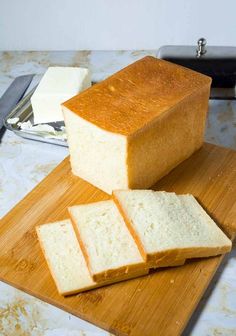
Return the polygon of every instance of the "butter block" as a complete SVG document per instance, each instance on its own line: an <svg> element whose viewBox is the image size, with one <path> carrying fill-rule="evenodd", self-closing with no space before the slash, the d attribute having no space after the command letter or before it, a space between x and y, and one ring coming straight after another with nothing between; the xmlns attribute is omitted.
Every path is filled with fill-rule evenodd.
<svg viewBox="0 0 236 336"><path fill-rule="evenodd" d="M211 78L191 70L169 62L148 56L132 64L110 77L87 90L82 94L74 97L63 104L63 109L70 154L70 160L73 173L94 185L109 194L116 189L145 189L151 186L194 152L202 146L207 112Z"/></svg>
<svg viewBox="0 0 236 336"><path fill-rule="evenodd" d="M73 67L49 67L40 82L34 93L31 98L31 102L33 110L34 120L34 124L51 122L64 120L61 108L61 103L69 99L84 90L91 86L91 82L89 70L85 68Z"/></svg>

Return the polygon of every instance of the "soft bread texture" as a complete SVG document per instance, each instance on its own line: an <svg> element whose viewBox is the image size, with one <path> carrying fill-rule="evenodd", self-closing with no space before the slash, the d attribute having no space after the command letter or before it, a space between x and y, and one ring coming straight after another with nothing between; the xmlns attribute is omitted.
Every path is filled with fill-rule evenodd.
<svg viewBox="0 0 236 336"><path fill-rule="evenodd" d="M148 263L149 267L158 267L160 263L167 263L171 261L176 261L189 258L206 257L225 253L230 251L232 243L211 218L206 213L192 195L182 195L178 196L174 193L159 192L155 192L151 190L119 190L113 192L114 199L124 217L126 223L139 248L142 255Z"/></svg>
<svg viewBox="0 0 236 336"><path fill-rule="evenodd" d="M68 140L72 172L110 194L116 189L134 189L150 187L159 179L202 146L211 80L209 77L171 63L151 57L145 57L69 100L62 104Z"/></svg>
<svg viewBox="0 0 236 336"><path fill-rule="evenodd" d="M36 227L39 242L43 252L52 276L55 282L57 289L60 294L65 296L81 292L113 283L129 279L148 274L148 269L143 269L131 274L126 274L121 277L117 277L115 280L96 283L92 278L87 267L84 257L74 231L72 224L70 220L63 220L63 221L41 225Z"/></svg>
<svg viewBox="0 0 236 336"><path fill-rule="evenodd" d="M55 283L60 294L65 295L71 294L77 292L79 288L84 289L91 289L95 284L90 275L88 270L70 220L65 220L59 222L46 224L36 227L38 238Z"/></svg>
<svg viewBox="0 0 236 336"><path fill-rule="evenodd" d="M78 236L79 242L92 277L94 281L99 282L114 278L142 270L146 267L143 259L116 206L112 200L107 201L105 201L70 207L69 212L76 231Z"/></svg>
<svg viewBox="0 0 236 336"><path fill-rule="evenodd" d="M108 193L112 192L111 188L115 189L120 188L127 188L128 184L128 178L126 170L126 161L127 139L123 136L118 134L114 134L110 132L106 132L95 125L90 123L68 110L64 110L65 122L70 154L70 161L73 174L80 177Z"/></svg>

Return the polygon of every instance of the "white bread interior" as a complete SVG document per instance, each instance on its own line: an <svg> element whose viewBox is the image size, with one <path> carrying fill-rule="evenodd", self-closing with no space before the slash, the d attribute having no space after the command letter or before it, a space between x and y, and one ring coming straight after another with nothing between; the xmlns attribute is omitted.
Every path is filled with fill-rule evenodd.
<svg viewBox="0 0 236 336"><path fill-rule="evenodd" d="M70 207L69 211L74 227L77 232L80 245L84 255L93 280L98 282L110 279L140 270L146 267L143 259L134 240L126 226L123 219L116 206L112 200L98 202Z"/></svg>
<svg viewBox="0 0 236 336"><path fill-rule="evenodd" d="M88 269L82 252L74 231L72 224L70 220L65 220L57 222L41 225L36 227L38 239L53 278L59 293L64 296L82 292L91 289L117 282L137 277L148 274L148 269L141 269L133 273L124 275L115 279L97 283L92 278Z"/></svg>
<svg viewBox="0 0 236 336"><path fill-rule="evenodd" d="M121 187L125 189L128 188L128 173L126 165L127 149L127 140L125 136L105 131L95 125L76 115L67 108L63 107L64 116L69 147L71 165L73 174L81 177L90 183L109 194L111 194L113 190Z"/></svg>
<svg viewBox="0 0 236 336"><path fill-rule="evenodd" d="M158 267L159 263L190 258L205 257L212 256L228 252L230 251L232 244L230 240L207 214L192 195L184 195L178 196L174 193L159 192L155 192L151 190L118 190L113 192L113 196L116 203L124 217L124 219L139 248L141 253L148 263L149 267Z"/></svg>

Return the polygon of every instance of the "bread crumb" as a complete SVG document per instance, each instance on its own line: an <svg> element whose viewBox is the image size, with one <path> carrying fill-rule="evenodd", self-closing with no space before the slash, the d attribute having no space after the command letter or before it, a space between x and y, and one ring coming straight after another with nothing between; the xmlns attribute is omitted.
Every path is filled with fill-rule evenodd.
<svg viewBox="0 0 236 336"><path fill-rule="evenodd" d="M176 320L178 321L174 322L178 325L180 325L180 321Z"/></svg>
<svg viewBox="0 0 236 336"><path fill-rule="evenodd" d="M174 279L171 279L170 282L172 285L174 283Z"/></svg>
<svg viewBox="0 0 236 336"><path fill-rule="evenodd" d="M109 87L110 91L114 92L115 91L115 87L111 85L109 85Z"/></svg>

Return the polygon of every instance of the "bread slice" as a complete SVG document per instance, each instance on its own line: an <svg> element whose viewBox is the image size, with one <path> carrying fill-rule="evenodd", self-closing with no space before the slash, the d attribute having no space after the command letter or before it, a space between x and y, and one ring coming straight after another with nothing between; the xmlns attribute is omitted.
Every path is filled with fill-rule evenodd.
<svg viewBox="0 0 236 336"><path fill-rule="evenodd" d="M89 204L74 206L69 208L69 212L76 231L78 235L79 242L84 255L93 280L97 282L108 280L144 269L146 266L143 259L133 238L129 232L121 215L115 204L112 200L108 200Z"/></svg>
<svg viewBox="0 0 236 336"><path fill-rule="evenodd" d="M40 244L49 268L59 293L64 296L81 292L113 283L148 274L148 269L142 269L130 274L126 274L114 280L101 283L96 283L92 278L87 267L85 260L70 220L65 220L57 222L41 225L36 227L38 238Z"/></svg>
<svg viewBox="0 0 236 336"><path fill-rule="evenodd" d="M150 267L158 267L160 263L166 263L189 258L206 257L221 254L230 251L232 243L211 218L207 214L198 203L192 195L184 195L178 196L174 193L160 192L155 192L151 190L119 190L113 192L113 197L123 216L128 227L138 246L143 257L147 262Z"/></svg>

